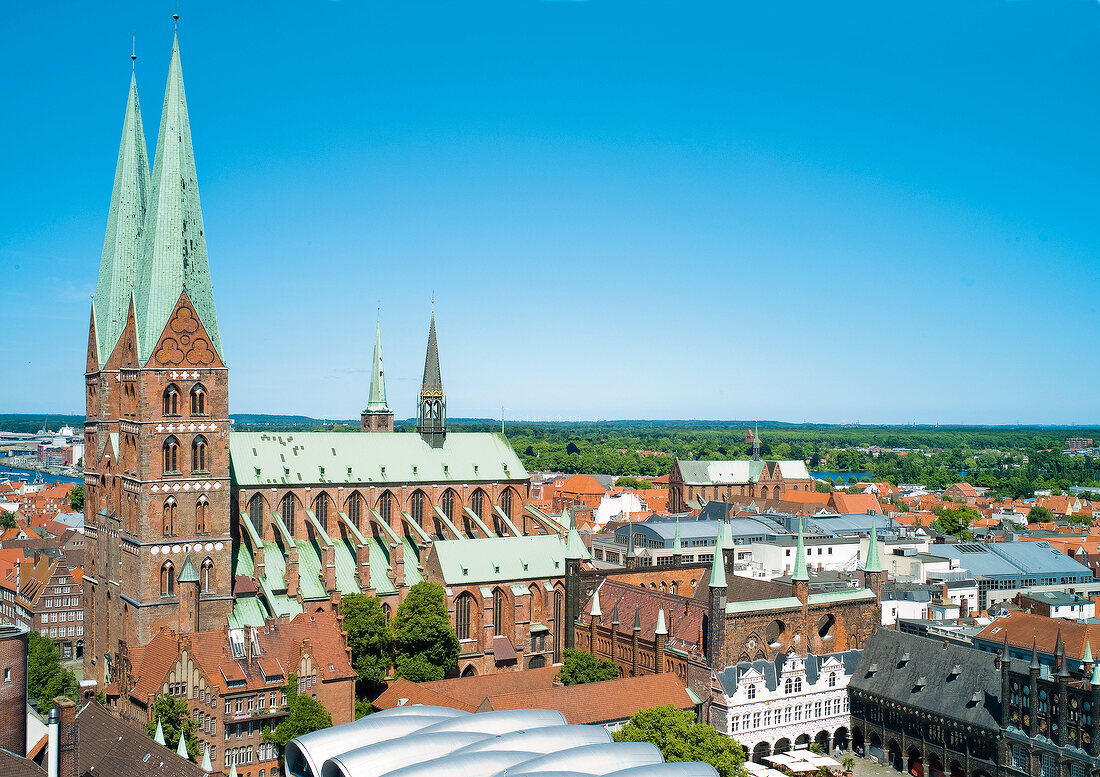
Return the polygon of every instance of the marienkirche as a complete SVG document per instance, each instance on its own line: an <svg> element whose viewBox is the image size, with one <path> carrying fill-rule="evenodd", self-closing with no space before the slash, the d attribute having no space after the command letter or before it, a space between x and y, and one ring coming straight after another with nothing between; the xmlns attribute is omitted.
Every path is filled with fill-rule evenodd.
<svg viewBox="0 0 1100 777"><path fill-rule="evenodd" d="M391 612L411 585L422 579L421 553L435 540L520 535L562 528L528 503L530 477L505 439L498 434L448 432L433 312L418 408L417 433L394 433L383 380L380 332L376 328L371 388L359 434L231 432L227 351L219 334L178 43L174 40L152 170L149 163L135 77L131 79L99 273L91 314L86 373L85 477L88 549L84 589L93 611L84 673L110 695L127 693L131 650L144 645L163 627L181 633L265 623L265 619L333 608L343 593L362 592L378 595Z"/></svg>

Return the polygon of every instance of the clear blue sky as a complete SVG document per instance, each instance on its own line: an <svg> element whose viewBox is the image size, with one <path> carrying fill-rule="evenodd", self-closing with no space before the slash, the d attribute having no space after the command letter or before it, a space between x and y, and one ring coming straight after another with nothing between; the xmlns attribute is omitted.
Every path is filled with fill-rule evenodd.
<svg viewBox="0 0 1100 777"><path fill-rule="evenodd" d="M231 380L231 410L354 417L366 401L376 304L381 303L389 398L400 418L414 412L433 289L450 415L570 418L751 418L831 422L1097 423L1100 169L1100 4L1094 1L713 2L622 0L182 2L181 48L215 292ZM130 72L130 34L137 31L139 87L149 148L155 146L176 2L18 3L6 8L0 43L0 412L82 411L89 300L95 283Z"/></svg>

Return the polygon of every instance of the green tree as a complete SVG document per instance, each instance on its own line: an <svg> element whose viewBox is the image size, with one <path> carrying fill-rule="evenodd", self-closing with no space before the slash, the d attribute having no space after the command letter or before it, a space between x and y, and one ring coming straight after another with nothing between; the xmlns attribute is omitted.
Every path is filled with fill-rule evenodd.
<svg viewBox="0 0 1100 777"><path fill-rule="evenodd" d="M644 480L634 477L626 476L618 478L615 482L615 485L624 488L629 488L639 490L649 489L652 488L652 484Z"/></svg>
<svg viewBox="0 0 1100 777"><path fill-rule="evenodd" d="M589 653L570 648L566 648L563 652L562 659L562 667L556 677L566 686L616 679L617 675L617 668L614 661L607 659L601 659Z"/></svg>
<svg viewBox="0 0 1100 777"><path fill-rule="evenodd" d="M968 528L972 522L981 518L981 514L975 509L967 505L961 505L956 507L942 509L937 519L932 523L932 527L938 531L964 539L973 539L973 535Z"/></svg>
<svg viewBox="0 0 1100 777"><path fill-rule="evenodd" d="M712 765L721 777L745 777L747 773L743 766L745 759L743 748L733 740L720 734L715 728L696 722L695 715L688 711L676 709L671 705L646 709L635 713L624 727L613 735L617 742L649 742L660 750L666 762L700 761Z"/></svg>
<svg viewBox="0 0 1100 777"><path fill-rule="evenodd" d="M318 730L332 726L331 715L322 704L308 695L298 693L298 676L292 673L288 677L288 683L281 689L287 695L287 707L289 714L281 720L274 730L266 729L262 732L263 740L277 744L281 751L291 739Z"/></svg>
<svg viewBox="0 0 1100 777"><path fill-rule="evenodd" d="M1050 509L1040 506L1034 506L1029 511L1027 515L1027 522L1030 524L1036 524L1044 522L1049 522L1054 520L1054 516Z"/></svg>
<svg viewBox="0 0 1100 777"><path fill-rule="evenodd" d="M79 684L73 672L61 667L58 646L50 639L32 631L29 636L28 667L28 697L37 701L39 711L45 714L52 706L53 698L64 696L77 701L79 697Z"/></svg>
<svg viewBox="0 0 1100 777"><path fill-rule="evenodd" d="M0 529L5 529L16 528L17 525L14 514L8 511L0 511Z"/></svg>
<svg viewBox="0 0 1100 777"><path fill-rule="evenodd" d="M367 697L372 698L383 689L383 685L390 668L393 645L393 634L378 597L350 593L342 599L340 607L344 628L348 634L348 645L351 650L353 665L356 671L361 690Z"/></svg>
<svg viewBox="0 0 1100 777"><path fill-rule="evenodd" d="M199 744L194 732L197 727L196 721L192 718L185 699L162 694L155 699L151 718L146 725L147 736L154 737L158 719L161 723L166 745L174 750L178 747L181 730L185 738L186 747L190 758L194 759L199 753Z"/></svg>
<svg viewBox="0 0 1100 777"><path fill-rule="evenodd" d="M70 504L71 508L76 512L80 512L83 510L85 501L83 485L75 485L72 489L69 496Z"/></svg>
<svg viewBox="0 0 1100 777"><path fill-rule="evenodd" d="M451 625L446 606L444 589L441 585L424 581L413 586L399 607L393 621L393 634L395 665L395 674L415 682L443 679L446 671L456 666L460 648L459 641Z"/></svg>

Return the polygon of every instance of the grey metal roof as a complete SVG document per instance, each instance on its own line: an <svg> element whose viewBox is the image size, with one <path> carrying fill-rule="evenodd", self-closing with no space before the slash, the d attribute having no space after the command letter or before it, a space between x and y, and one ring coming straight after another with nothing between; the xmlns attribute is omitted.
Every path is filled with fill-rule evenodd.
<svg viewBox="0 0 1100 777"><path fill-rule="evenodd" d="M1001 680L999 671L994 665L995 656L972 648L887 629L881 629L869 638L849 684L849 689L867 693L878 699L900 703L993 731L999 730L998 718L1000 707ZM955 676L951 670L958 663L962 672ZM971 701L975 692L979 693L979 702Z"/></svg>
<svg viewBox="0 0 1100 777"><path fill-rule="evenodd" d="M637 542L639 534L649 539L663 541L666 547L671 547L676 532L676 522L672 520L648 520L644 522L627 524L616 529L615 534L626 538L629 532L633 532ZM774 528L754 519L741 518L726 521L724 531L726 537L768 537L774 534ZM712 545L717 535L719 522L715 520L680 521L680 532L682 541L698 539L707 539Z"/></svg>
<svg viewBox="0 0 1100 777"><path fill-rule="evenodd" d="M731 695L735 692L739 680L752 669L764 676L766 687L773 692L778 688L783 666L793 654L780 654L773 660L760 660L753 662L744 662L728 667L717 673L719 679L726 693ZM809 654L803 658L807 682L811 684L816 683L826 661L832 657L840 661L847 673L853 672L862 654L861 650L850 650L836 653L819 655Z"/></svg>
<svg viewBox="0 0 1100 777"><path fill-rule="evenodd" d="M1049 576L1076 576L1092 579L1093 575L1089 569L1046 542L1014 542L996 543L962 542L936 546L936 555L956 560L972 575L990 577Z"/></svg>
<svg viewBox="0 0 1100 777"><path fill-rule="evenodd" d="M397 707L347 724L295 738L286 747L286 767L290 777L429 777L440 774L458 774L467 777L520 777L524 775L571 777L718 777L713 768L701 763L665 764L659 750L649 743L613 742L609 733L598 726L567 726L561 712L544 710L508 710L472 714L438 707Z"/></svg>

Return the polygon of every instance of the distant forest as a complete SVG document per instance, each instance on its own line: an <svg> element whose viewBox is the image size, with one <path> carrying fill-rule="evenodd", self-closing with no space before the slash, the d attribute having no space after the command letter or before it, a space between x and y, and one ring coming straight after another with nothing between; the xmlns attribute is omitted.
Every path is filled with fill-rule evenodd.
<svg viewBox="0 0 1100 777"><path fill-rule="evenodd" d="M1008 426L852 426L847 425L760 423L761 454L766 458L806 460L816 471L869 472L874 480L921 483L939 488L963 478L1004 495L1029 496L1038 488L1061 490L1074 486L1100 486L1100 462L1094 458L1061 454L1068 436L1100 439L1100 427ZM730 459L751 456L751 445L745 442L746 431L755 424L747 421L622 421L563 423L505 423L506 436L528 469L650 477L667 474L674 459ZM233 414L235 431L358 431L358 419L320 419L304 416ZM79 428L85 419L81 416L0 415L0 431L37 432L46 418L52 430L66 424ZM450 419L449 428L454 431L500 431L500 422L487 419ZM917 451L908 455L889 452L876 456L856 449L874 447ZM413 418L396 421L397 432L411 432L416 428Z"/></svg>

